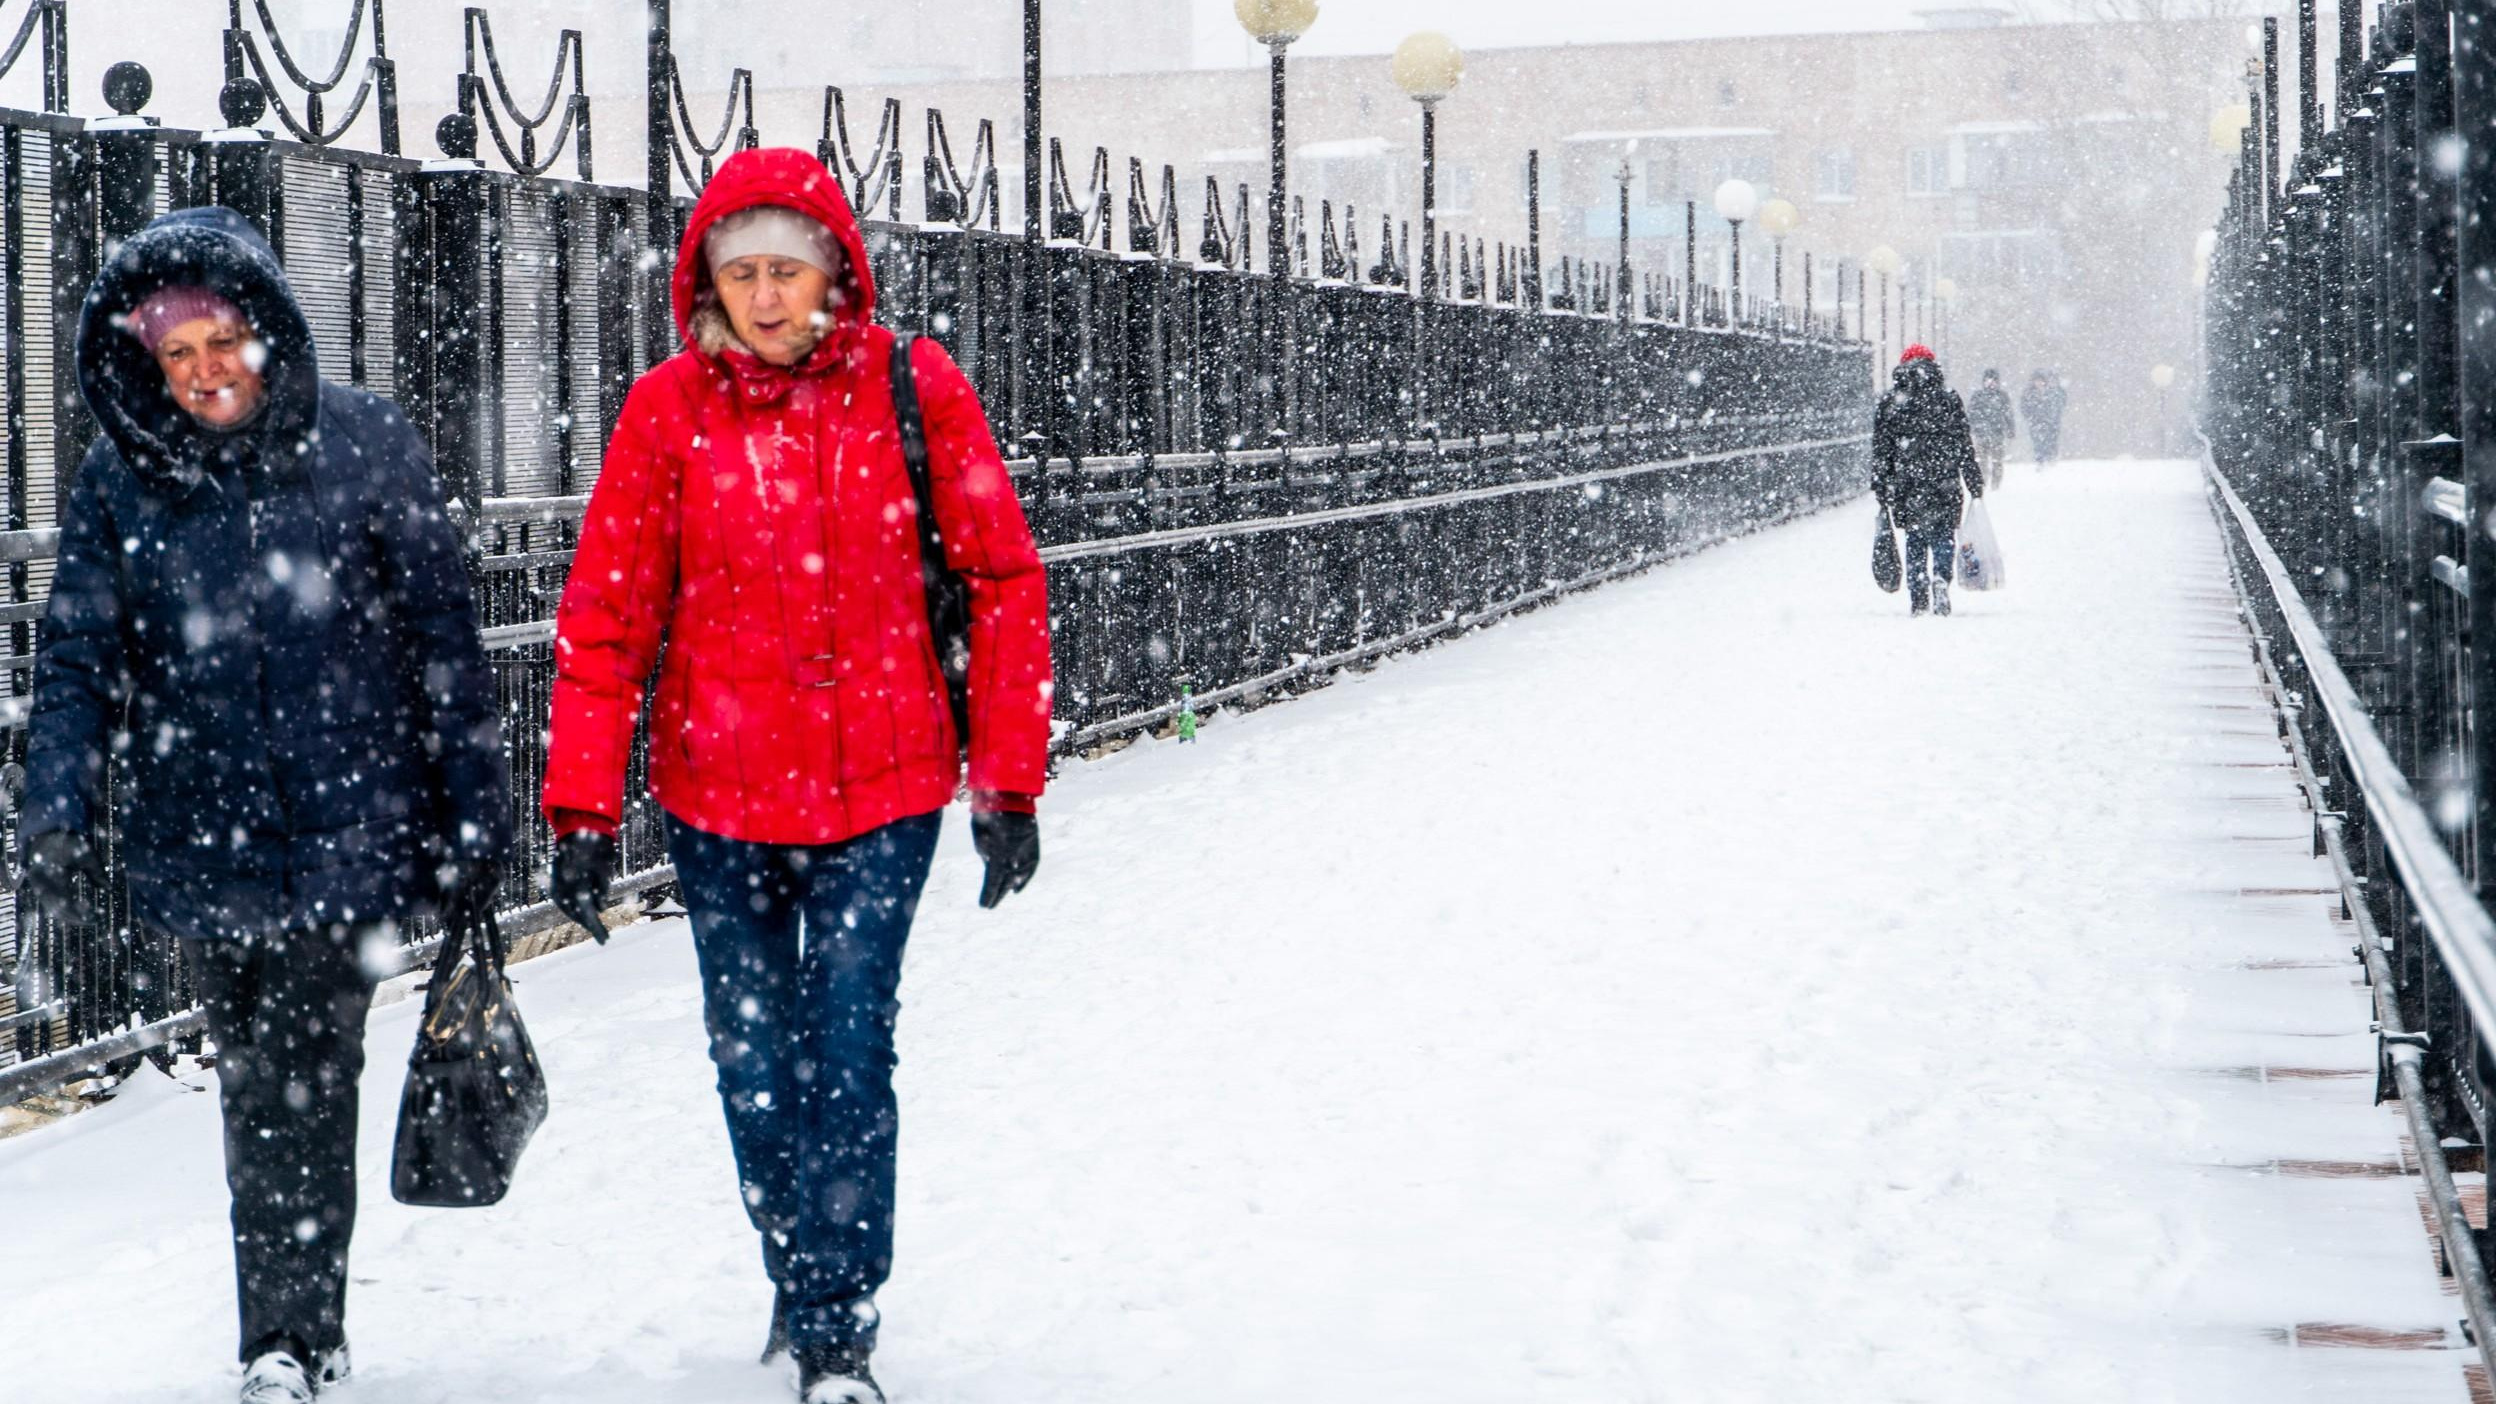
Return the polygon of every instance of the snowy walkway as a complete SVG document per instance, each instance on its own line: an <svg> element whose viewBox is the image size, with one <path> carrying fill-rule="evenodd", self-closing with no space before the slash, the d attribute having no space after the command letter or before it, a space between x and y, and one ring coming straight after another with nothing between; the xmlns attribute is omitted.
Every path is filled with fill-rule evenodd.
<svg viewBox="0 0 2496 1404"><path fill-rule="evenodd" d="M2215 531L2185 465L2069 465L2043 481L2020 472L1995 504L2017 588L1925 622L1867 583L1865 511L1850 509L1712 552L1267 711L1071 770L1048 801L1048 859L1033 890L983 917L965 835L949 830L905 986L903 1222L880 1369L899 1404L1624 1404L1629 1401L2460 1401L2463 1355L2406 1179L2392 1110L2370 1108L2365 1002L2301 841L2306 830L2243 644ZM492 1211L408 1211L386 1198L387 1135L414 1006L376 1014L351 1328L363 1370L341 1404L785 1400L753 1359L769 1302L734 1196L682 927L666 923L521 969L557 1104L511 1202ZM230 1299L212 1099L153 1076L108 1108L0 1146L11 1315L0 1386L7 1399L202 1404L227 1399ZM2432 1349L2324 1348L2332 1323L2427 1333Z"/></svg>

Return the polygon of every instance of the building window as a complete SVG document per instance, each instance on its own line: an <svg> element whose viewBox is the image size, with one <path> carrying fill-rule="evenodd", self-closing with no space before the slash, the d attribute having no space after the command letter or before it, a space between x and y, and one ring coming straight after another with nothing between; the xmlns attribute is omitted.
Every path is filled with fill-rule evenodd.
<svg viewBox="0 0 2496 1404"><path fill-rule="evenodd" d="M1444 187L1440 204L1444 213L1466 213L1473 209L1476 183L1474 167L1469 166L1449 166L1442 173Z"/></svg>
<svg viewBox="0 0 2496 1404"><path fill-rule="evenodd" d="M1934 196L1946 194L1948 190L1948 168L1946 148L1916 147L1907 152L1907 190L1911 196Z"/></svg>
<svg viewBox="0 0 2496 1404"><path fill-rule="evenodd" d="M1816 155L1815 194L1821 200L1846 200L1855 197L1856 174L1854 153L1847 147L1821 151Z"/></svg>
<svg viewBox="0 0 2496 1404"><path fill-rule="evenodd" d="M1718 100L1720 107L1730 108L1737 104L1736 86L1731 79L1720 81L1718 89Z"/></svg>
<svg viewBox="0 0 2496 1404"><path fill-rule="evenodd" d="M1997 189L2039 184L2045 152L2036 135L2015 132L1967 136L1962 142L1961 186L1973 189Z"/></svg>

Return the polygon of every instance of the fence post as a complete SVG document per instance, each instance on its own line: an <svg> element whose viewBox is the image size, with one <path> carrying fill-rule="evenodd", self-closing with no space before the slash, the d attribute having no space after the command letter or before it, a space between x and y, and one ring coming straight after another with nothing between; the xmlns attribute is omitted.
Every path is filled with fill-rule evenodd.
<svg viewBox="0 0 2496 1404"><path fill-rule="evenodd" d="M158 127L155 119L138 115L153 95L150 72L137 63L125 62L106 70L103 95L114 116L89 121L87 129L99 143L101 256L109 260L121 242L142 228L152 215L158 166Z"/></svg>
<svg viewBox="0 0 2496 1404"><path fill-rule="evenodd" d="M669 283L676 240L672 163L675 157L675 132L669 105L673 79L670 0L647 0L646 78L647 126L645 248L661 254L643 273L646 305L652 310L645 336L645 353L654 366L672 353L672 327L666 310L670 305Z"/></svg>
<svg viewBox="0 0 2496 1404"><path fill-rule="evenodd" d="M155 119L138 115L152 95L152 77L142 65L124 61L106 71L103 93L115 116L91 120L86 127L95 149L96 246L89 251L82 236L63 238L57 253L73 262L65 279L56 273L56 296L65 292L71 300L61 311L62 346L74 339L78 297L125 240L141 230L154 214L159 132ZM75 403L56 407L55 424L62 437L53 486L57 504L66 503L94 424ZM66 399L76 396L74 377L60 376L56 390ZM75 210L77 202L57 200L56 213Z"/></svg>
<svg viewBox="0 0 2496 1404"><path fill-rule="evenodd" d="M2482 276L2459 280L2459 421L2469 506L2477 529L2466 532L2471 580L2472 695L2475 706L2496 706L2496 549L2490 549L2496 530L2496 285ZM2459 0L2454 9L2455 130L2468 133L2496 132L2496 0ZM2485 268L2496 264L2496 142L2468 140L2458 186L2461 203L2456 268ZM2496 729L2485 715L2474 717L2477 848L2475 870L2483 899L2496 892Z"/></svg>
<svg viewBox="0 0 2496 1404"><path fill-rule="evenodd" d="M2457 243L2455 170L2448 170L2442 152L2461 137L2454 127L2455 72L2448 0L2415 0L2417 74L2414 86L2418 260L2415 299L2419 330L2417 376L2420 437L2448 435L2457 427L2457 332L2453 317Z"/></svg>
<svg viewBox="0 0 2496 1404"><path fill-rule="evenodd" d="M442 119L436 138L446 158L426 163L412 180L426 242L416 273L421 285L425 322L420 333L424 370L407 409L426 437L455 511L466 508L463 535L469 535L489 472L493 428L499 424L500 388L489 375L485 341L490 319L487 268L497 256L498 234L489 217L489 176L475 157L477 130L473 119L457 114Z"/></svg>
<svg viewBox="0 0 2496 1404"><path fill-rule="evenodd" d="M201 142L211 148L212 200L243 214L282 255L284 246L283 213L269 136L255 126L267 110L267 97L255 79L231 78L220 90L218 103L227 128L204 135Z"/></svg>

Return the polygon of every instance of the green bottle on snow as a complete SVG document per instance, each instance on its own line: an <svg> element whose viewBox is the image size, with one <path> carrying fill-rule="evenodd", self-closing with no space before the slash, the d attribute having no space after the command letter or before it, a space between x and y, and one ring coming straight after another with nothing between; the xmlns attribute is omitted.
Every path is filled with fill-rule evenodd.
<svg viewBox="0 0 2496 1404"><path fill-rule="evenodd" d="M1197 738L1198 718L1192 704L1192 690L1184 683L1181 687L1180 711L1177 721L1177 737L1182 742L1192 742Z"/></svg>

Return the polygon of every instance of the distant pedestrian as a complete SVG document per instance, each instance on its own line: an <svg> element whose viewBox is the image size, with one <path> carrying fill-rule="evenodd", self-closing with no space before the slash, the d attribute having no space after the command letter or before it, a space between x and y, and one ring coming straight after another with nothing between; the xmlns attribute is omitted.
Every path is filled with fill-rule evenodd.
<svg viewBox="0 0 2496 1404"><path fill-rule="evenodd" d="M239 213L211 207L167 214L124 243L91 285L75 346L79 386L103 431L81 465L67 506L36 670L21 837L29 861L22 895L50 921L98 920L107 791L112 794L132 916L150 935L177 941L199 991L216 1057L237 1276L244 1404L302 1404L349 1372L343 1317L356 1198L357 1087L378 948L396 947L395 925L428 906L465 918L492 901L510 825L496 702L460 545L423 440L386 401L318 378L311 330L270 248Z"/></svg>
<svg viewBox="0 0 2496 1404"><path fill-rule="evenodd" d="M2020 398L2019 411L2026 421L2036 463L2042 468L2058 460L2060 430L2068 396L2056 373L2040 367L2034 371Z"/></svg>
<svg viewBox="0 0 2496 1404"><path fill-rule="evenodd" d="M1949 615L1956 537L1966 498L1982 498L1986 484L1972 445L1967 414L1926 346L1910 345L1893 373L1892 390L1879 401L1873 431L1873 492L1894 525L1906 534L1905 573L1912 614Z"/></svg>
<svg viewBox="0 0 2496 1404"><path fill-rule="evenodd" d="M669 850L690 918L714 1060L745 1207L777 1293L765 1359L793 1351L806 1404L882 1404L869 1364L880 1324L874 1296L891 1270L897 1136L894 1039L903 956L946 806L962 783L966 740L974 844L987 862L983 906L1022 888L1040 861L1035 802L1045 783L1052 687L1044 569L973 386L938 342L920 337L898 355L895 333L873 322L875 285L863 235L838 181L809 153L780 149L740 152L720 167L687 220L672 284L683 349L634 383L610 442L560 606L545 808L559 838L552 897L576 921L596 923L613 881L628 759L654 665L659 673L648 725L650 792L667 814ZM969 589L967 736L958 725L930 623L914 485L905 455L897 366L916 387L939 550Z"/></svg>
<svg viewBox="0 0 2496 1404"><path fill-rule="evenodd" d="M1968 399L1967 412L1972 440L1989 487L1998 488L2003 480L2006 442L2016 430L2010 397L2001 384L1999 370L1988 368L1983 373L1981 387Z"/></svg>

